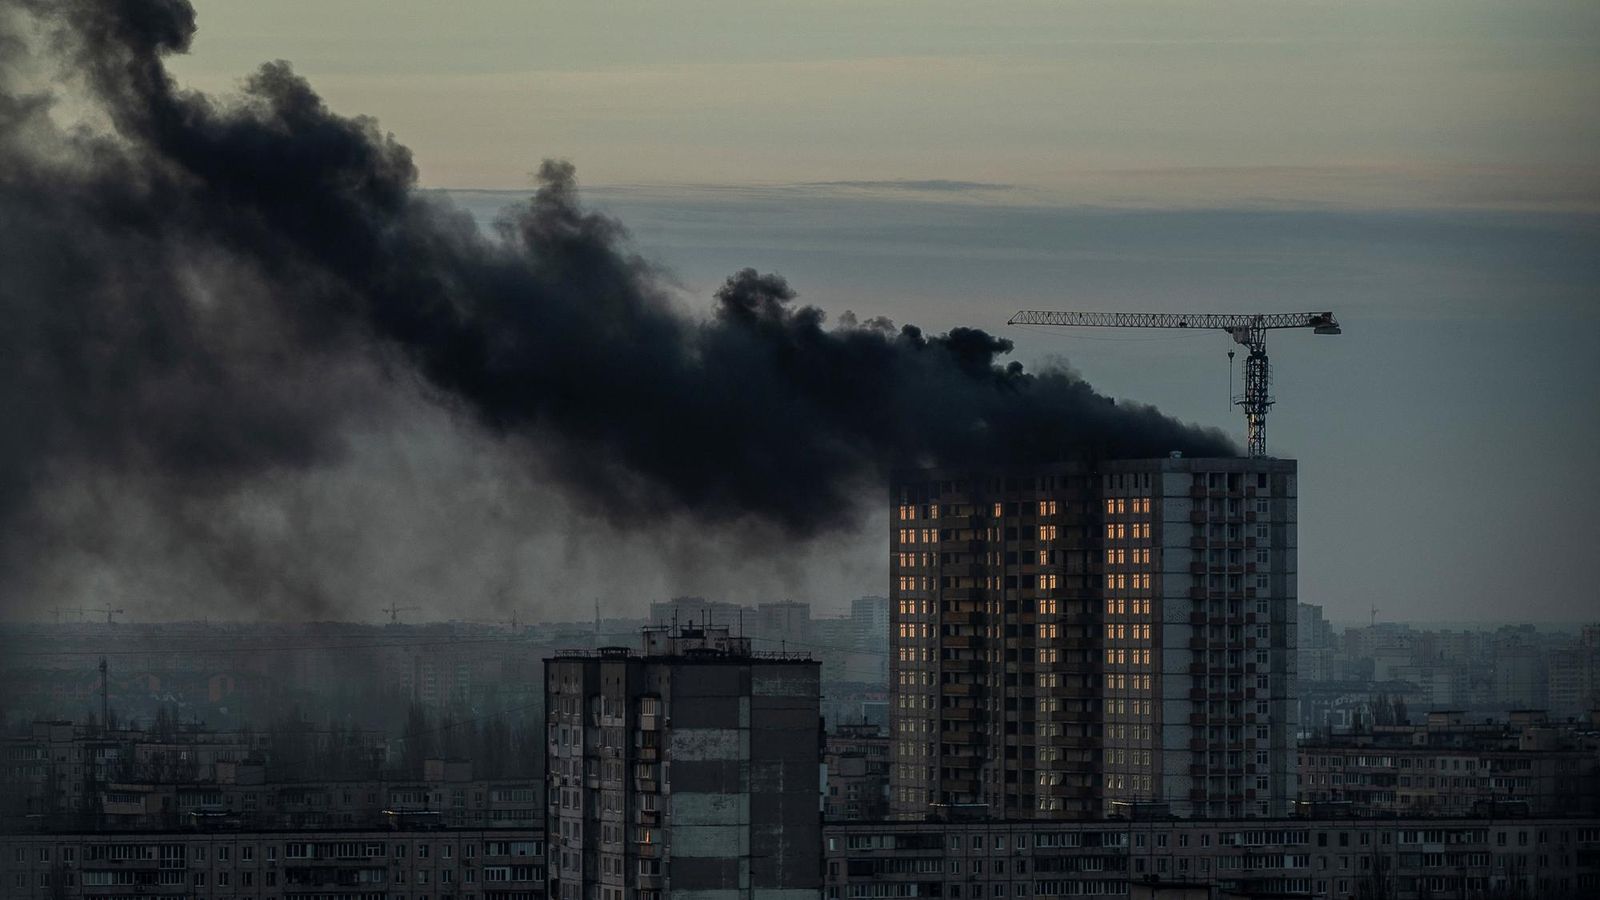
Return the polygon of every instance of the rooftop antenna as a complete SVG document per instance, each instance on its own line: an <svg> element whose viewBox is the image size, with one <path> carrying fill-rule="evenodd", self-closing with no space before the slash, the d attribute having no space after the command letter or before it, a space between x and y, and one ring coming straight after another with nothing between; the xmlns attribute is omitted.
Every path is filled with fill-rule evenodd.
<svg viewBox="0 0 1600 900"><path fill-rule="evenodd" d="M101 679L101 695L102 705L101 726L103 734L109 734L108 689L108 664L106 656L101 656L98 665L98 669Z"/></svg>

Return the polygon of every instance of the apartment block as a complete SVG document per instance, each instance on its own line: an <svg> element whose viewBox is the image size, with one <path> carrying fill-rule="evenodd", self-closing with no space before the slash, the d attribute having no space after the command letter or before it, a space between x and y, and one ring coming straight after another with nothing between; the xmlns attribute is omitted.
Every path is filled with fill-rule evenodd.
<svg viewBox="0 0 1600 900"><path fill-rule="evenodd" d="M1600 895L1600 822L1593 819L1394 819L1373 821L1268 818L1245 821L1170 820L1085 823L1018 821L835 823L825 828L825 899L867 897L939 897L948 900L1037 897L1282 898L1425 900L1444 897L1536 897L1542 900L1579 900Z"/></svg>
<svg viewBox="0 0 1600 900"><path fill-rule="evenodd" d="M1299 716L1297 697L1297 466L1291 459L1170 459L1108 463L1106 479L1107 508L1114 502L1119 513L1107 515L1109 546L1118 563L1108 566L1108 602L1120 612L1124 607L1121 566L1123 497L1150 513L1130 516L1149 538L1128 543L1128 554L1139 553L1139 591L1131 591L1127 603L1139 602L1142 615L1158 633L1151 641L1156 659L1141 683L1160 705L1152 727L1153 738L1128 744L1160 761L1141 768L1158 773L1156 790L1141 794L1173 805L1174 811L1207 818L1289 815L1297 795L1296 742ZM1115 699L1122 678L1117 665L1107 699ZM1117 735L1127 731L1114 712L1107 721ZM1120 644L1122 616L1113 616ZM1113 740L1108 746L1121 760L1122 751Z"/></svg>
<svg viewBox="0 0 1600 900"><path fill-rule="evenodd" d="M824 815L827 820L880 820L887 816L889 752L891 742L878 726L863 724L843 724L827 735L823 746L827 777L824 799Z"/></svg>
<svg viewBox="0 0 1600 900"><path fill-rule="evenodd" d="M128 834L78 833L0 835L0 895L10 900L96 900L127 897L212 898L219 900L433 900L447 896L459 900L541 900L545 895L543 829L429 829L418 830L218 831L152 831Z"/></svg>
<svg viewBox="0 0 1600 900"><path fill-rule="evenodd" d="M236 828L275 829L383 827L387 812L408 812L454 826L499 827L543 824L543 778L481 778L469 760L423 759L421 770L402 774L365 763L351 767L365 772L358 777L333 777L300 759L297 765L268 763L275 753L269 742L232 733L190 729L175 737L125 730L104 732L61 722L35 723L31 735L0 740L0 831L51 829L57 830L146 831L189 827L200 821L225 822Z"/></svg>
<svg viewBox="0 0 1600 900"><path fill-rule="evenodd" d="M816 852L820 839L820 665L802 654L752 653L747 638L732 636L727 628L646 628L641 652L618 648L571 652L546 660L547 770L550 895L565 900L659 900L669 897L781 898L814 896L820 885Z"/></svg>
<svg viewBox="0 0 1600 900"><path fill-rule="evenodd" d="M1157 803L1187 815L1286 815L1295 799L1296 478L1293 460L1185 458L1092 463L1080 461L1024 469L914 470L897 474L891 489L891 811L899 818L961 808L1007 818L1088 819Z"/></svg>
<svg viewBox="0 0 1600 900"><path fill-rule="evenodd" d="M1541 711L1524 711L1505 721L1470 721L1459 711L1430 712L1422 724L1377 726L1358 733L1333 734L1300 744L1300 800L1316 809L1343 806L1367 815L1464 815L1478 812L1529 815L1600 815L1600 736L1587 724L1553 722Z"/></svg>

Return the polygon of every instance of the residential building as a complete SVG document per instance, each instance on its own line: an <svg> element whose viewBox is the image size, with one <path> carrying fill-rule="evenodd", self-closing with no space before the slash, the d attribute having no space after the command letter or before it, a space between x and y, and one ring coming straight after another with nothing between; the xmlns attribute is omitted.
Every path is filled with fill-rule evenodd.
<svg viewBox="0 0 1600 900"><path fill-rule="evenodd" d="M1431 712L1419 725L1380 725L1355 733L1336 733L1300 743L1300 800L1316 809L1344 805L1363 814L1462 816L1480 811L1539 816L1562 815L1600 815L1600 737L1584 726L1551 722L1542 711L1524 711L1506 721L1472 723L1461 712Z"/></svg>
<svg viewBox="0 0 1600 900"><path fill-rule="evenodd" d="M1001 898L1087 896L1306 898L1341 900L1381 897L1402 900L1448 897L1537 897L1543 900L1579 900L1600 895L1600 821L1593 819L1494 819L1480 818L1370 820L1273 818L1249 820L1176 820L1079 823L1013 820L835 823L825 827L825 899L863 897Z"/></svg>
<svg viewBox="0 0 1600 900"><path fill-rule="evenodd" d="M541 828L487 829L419 828L397 821L390 828L331 831L177 830L117 834L93 833L0 834L0 895L10 900L95 900L99 898L147 896L207 898L211 900L309 900L320 898L383 898L387 900L433 900L444 896L484 900L541 900L545 895L545 850Z"/></svg>
<svg viewBox="0 0 1600 900"><path fill-rule="evenodd" d="M814 892L820 887L816 851L820 838L820 772L819 663L802 654L752 653L748 639L732 635L727 627L646 628L641 653L617 647L564 653L546 661L547 772L550 896L569 900L656 900L697 891L728 892L727 896L781 896L785 891Z"/></svg>
<svg viewBox="0 0 1600 900"><path fill-rule="evenodd" d="M890 798L893 815L912 818L950 808L980 808L996 818L1096 818L1137 804L1162 803L1185 815L1286 815L1295 799L1296 467L1292 460L1174 458L1064 463L1023 469L915 470L898 474L892 486L891 665L893 763Z"/></svg>
<svg viewBox="0 0 1600 900"><path fill-rule="evenodd" d="M878 820L886 817L888 810L888 779L890 740L879 725L862 723L841 725L826 735L823 759L828 773L824 799L824 816L830 820Z"/></svg>

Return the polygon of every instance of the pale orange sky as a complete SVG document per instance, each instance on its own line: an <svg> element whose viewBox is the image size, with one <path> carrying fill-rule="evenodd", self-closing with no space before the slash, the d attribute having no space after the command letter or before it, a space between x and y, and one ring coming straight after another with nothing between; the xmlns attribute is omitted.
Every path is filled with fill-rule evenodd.
<svg viewBox="0 0 1600 900"><path fill-rule="evenodd" d="M197 0L201 29L192 56L173 67L194 86L225 90L263 59L288 58L340 112L371 114L415 151L426 186L520 188L545 156L573 159L586 183L761 184L848 180L952 179L1016 185L1019 199L1161 206L1283 202L1375 206L1596 208L1600 130L1600 5L1581 2L1188 2L908 3L566 2L369 0Z"/></svg>

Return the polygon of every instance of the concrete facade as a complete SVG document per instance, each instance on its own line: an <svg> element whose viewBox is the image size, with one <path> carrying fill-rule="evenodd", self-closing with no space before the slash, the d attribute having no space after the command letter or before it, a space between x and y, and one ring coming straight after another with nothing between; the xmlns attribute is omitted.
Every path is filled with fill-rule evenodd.
<svg viewBox="0 0 1600 900"><path fill-rule="evenodd" d="M1541 711L1524 711L1500 722L1469 722L1461 712L1430 711L1422 724L1377 726L1356 734L1336 734L1300 744L1301 802L1312 805L1341 803L1363 814L1418 815L1461 815L1491 811L1529 815L1600 815L1600 736L1587 724L1553 722Z"/></svg>
<svg viewBox="0 0 1600 900"><path fill-rule="evenodd" d="M1299 898L1330 900L1516 897L1568 900L1600 896L1600 821L1593 819L1397 819L1370 821L1287 818L1225 821L1185 820L1082 823L1027 821L838 823L826 828L826 900L862 897L940 897L945 899L1094 896Z"/></svg>
<svg viewBox="0 0 1600 900"><path fill-rule="evenodd" d="M820 775L819 664L805 657L752 654L747 641L719 628L647 629L641 656L618 647L559 656L546 661L551 896L573 900L773 900L814 895L820 883L815 851L820 839Z"/></svg>
<svg viewBox="0 0 1600 900"><path fill-rule="evenodd" d="M79 833L0 835L0 896L12 900L109 900L126 897L211 898L218 900L428 900L447 896L480 900L541 900L545 896L543 832L535 829L245 831L151 831L129 834Z"/></svg>
<svg viewBox="0 0 1600 900"><path fill-rule="evenodd" d="M1297 558L1296 464L1291 460L1173 458L979 471L921 470L900 473L891 488L892 815L909 819L947 809L980 809L992 817L1067 819L1122 814L1149 803L1194 816L1272 816L1290 813L1295 797Z"/></svg>

